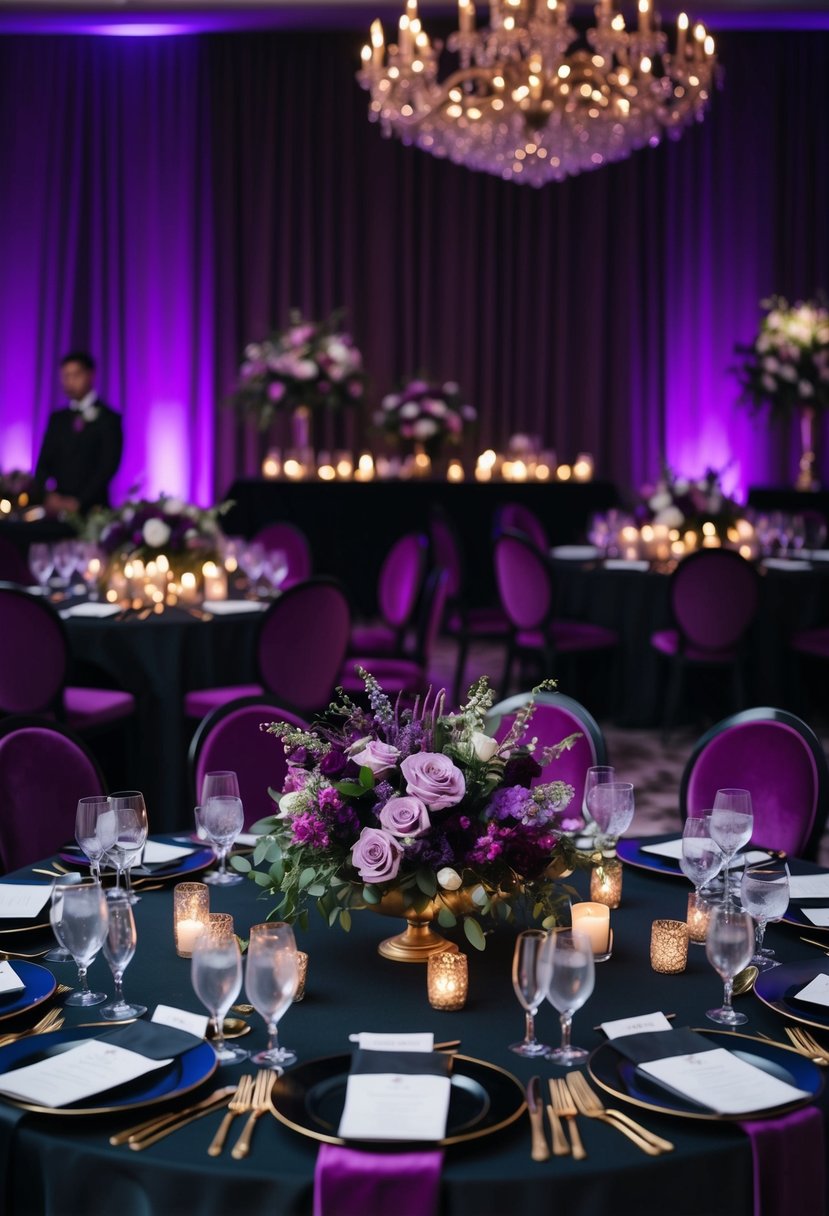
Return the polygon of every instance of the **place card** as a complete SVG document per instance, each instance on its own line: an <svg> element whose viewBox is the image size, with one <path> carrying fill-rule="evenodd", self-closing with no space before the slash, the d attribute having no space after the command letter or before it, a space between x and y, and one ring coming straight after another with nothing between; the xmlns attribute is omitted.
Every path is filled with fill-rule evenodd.
<svg viewBox="0 0 829 1216"><path fill-rule="evenodd" d="M347 1084L345 1103L338 1132L344 1139L394 1141L438 1141L445 1135L451 1088L449 1058L432 1052L400 1052L361 1050L354 1057Z"/></svg>
<svg viewBox="0 0 829 1216"><path fill-rule="evenodd" d="M551 548L550 554L553 558L561 560L569 560L584 561L596 559L600 556L600 551L596 546L590 545L559 545Z"/></svg>
<svg viewBox="0 0 829 1216"><path fill-rule="evenodd" d="M824 873L805 875L795 875L790 877L789 886L790 899L796 900L829 898L829 873Z"/></svg>
<svg viewBox="0 0 829 1216"><path fill-rule="evenodd" d="M118 1087L169 1064L171 1060L151 1060L134 1052L91 1038L72 1049L0 1075L0 1094L20 1100L54 1108L66 1106L101 1092Z"/></svg>
<svg viewBox="0 0 829 1216"><path fill-rule="evenodd" d="M781 1106L809 1096L809 1094L755 1067L723 1048L671 1057L638 1064L639 1070L668 1090L723 1115L742 1115Z"/></svg>
<svg viewBox="0 0 829 1216"><path fill-rule="evenodd" d="M209 600L205 610L214 615L228 615L259 612L263 611L270 606L270 601L232 600L223 600L217 601Z"/></svg>
<svg viewBox="0 0 829 1216"><path fill-rule="evenodd" d="M433 1052L434 1038L433 1033L383 1033L363 1032L349 1035L349 1041L356 1043L361 1050L398 1052Z"/></svg>
<svg viewBox="0 0 829 1216"><path fill-rule="evenodd" d="M90 602L84 602L69 607L60 611L60 616L65 619L70 618L86 618L101 619L116 615L122 611L121 605L117 604Z"/></svg>
<svg viewBox="0 0 829 1216"><path fill-rule="evenodd" d="M762 564L765 568L785 572L803 572L813 569L810 561L768 557L763 560Z"/></svg>
<svg viewBox="0 0 829 1216"><path fill-rule="evenodd" d="M158 1004L150 1022L182 1030L199 1038L205 1038L209 1020L207 1016L193 1013L163 1004Z"/></svg>
<svg viewBox="0 0 829 1216"><path fill-rule="evenodd" d="M604 563L604 568L608 570L626 570L640 572L647 572L650 568L650 561L643 559L607 558Z"/></svg>
<svg viewBox="0 0 829 1216"><path fill-rule="evenodd" d="M820 973L811 980L805 987L795 994L796 999L829 1008L829 973Z"/></svg>
<svg viewBox="0 0 829 1216"><path fill-rule="evenodd" d="M6 995L25 990L25 985L8 961L3 961L0 965L0 994Z"/></svg>
<svg viewBox="0 0 829 1216"><path fill-rule="evenodd" d="M829 908L801 908L802 914L810 920L815 926L820 927L829 928Z"/></svg>
<svg viewBox="0 0 829 1216"><path fill-rule="evenodd" d="M656 1031L669 1031L673 1028L663 1012L654 1012L636 1017L619 1019L601 1023L600 1027L610 1040L621 1036Z"/></svg>
<svg viewBox="0 0 829 1216"><path fill-rule="evenodd" d="M143 857L143 864L162 864L183 858L192 854L195 849L172 845L148 839L144 848Z"/></svg>
<svg viewBox="0 0 829 1216"><path fill-rule="evenodd" d="M51 885L47 883L33 884L0 883L0 919L4 918L21 920L34 918L41 912L51 896Z"/></svg>

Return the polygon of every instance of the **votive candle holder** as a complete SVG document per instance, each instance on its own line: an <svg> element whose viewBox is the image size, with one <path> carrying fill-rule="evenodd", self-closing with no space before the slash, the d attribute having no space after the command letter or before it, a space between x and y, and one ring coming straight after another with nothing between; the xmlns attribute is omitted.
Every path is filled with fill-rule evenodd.
<svg viewBox="0 0 829 1216"><path fill-rule="evenodd" d="M605 904L610 910L620 907L623 882L623 867L619 861L608 861L594 868L591 873L590 888L590 899L595 903Z"/></svg>
<svg viewBox="0 0 829 1216"><path fill-rule="evenodd" d="M599 962L606 961L611 957L612 947L612 932L610 926L610 911L608 905L595 901L585 901L571 905L571 922L573 930L586 934L590 941L594 956L594 961Z"/></svg>
<svg viewBox="0 0 829 1216"><path fill-rule="evenodd" d="M205 883L178 883L174 888L174 939L178 957L191 958L195 942L208 926L209 916L209 888Z"/></svg>
<svg viewBox="0 0 829 1216"><path fill-rule="evenodd" d="M296 956L297 961L298 983L297 990L294 999L294 1004L303 1000L305 996L308 964L308 953L298 950Z"/></svg>
<svg viewBox="0 0 829 1216"><path fill-rule="evenodd" d="M213 937L234 936L234 924L233 915L226 913L210 913L208 920L208 929Z"/></svg>
<svg viewBox="0 0 829 1216"><path fill-rule="evenodd" d="M676 974L684 972L687 964L688 942L689 938L687 922L665 919L658 919L653 922L650 947L650 960L653 971L664 974Z"/></svg>
<svg viewBox="0 0 829 1216"><path fill-rule="evenodd" d="M689 942L695 944L705 944L711 913L711 906L705 898L694 891L688 894L687 915L687 922Z"/></svg>
<svg viewBox="0 0 829 1216"><path fill-rule="evenodd" d="M451 1011L462 1009L466 1003L468 992L468 963L467 956L461 952L443 951L429 956L427 964L427 990L429 1003L433 1009Z"/></svg>

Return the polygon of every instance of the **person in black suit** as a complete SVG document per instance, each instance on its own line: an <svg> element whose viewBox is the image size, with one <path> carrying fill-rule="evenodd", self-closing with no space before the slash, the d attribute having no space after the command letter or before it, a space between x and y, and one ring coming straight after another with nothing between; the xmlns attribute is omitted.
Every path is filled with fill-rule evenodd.
<svg viewBox="0 0 829 1216"><path fill-rule="evenodd" d="M35 470L35 478L46 490L45 505L49 512L87 512L92 506L109 506L109 485L119 466L122 450L122 427L120 415L99 399L94 387L95 361L86 351L72 351L61 360L60 369L61 386L69 399L68 407L57 410L50 417Z"/></svg>

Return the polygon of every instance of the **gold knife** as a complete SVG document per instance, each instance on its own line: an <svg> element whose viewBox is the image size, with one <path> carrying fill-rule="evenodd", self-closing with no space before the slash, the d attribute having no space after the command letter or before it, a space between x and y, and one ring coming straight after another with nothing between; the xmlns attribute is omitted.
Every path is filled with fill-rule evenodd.
<svg viewBox="0 0 829 1216"><path fill-rule="evenodd" d="M218 1089L195 1105L162 1115L157 1115L151 1119L117 1133L109 1138L109 1143L114 1146L125 1144L134 1138L138 1139L168 1124L175 1124L178 1120L187 1118L192 1114L206 1112L219 1107L227 1101L235 1091L235 1085Z"/></svg>
<svg viewBox="0 0 829 1216"><path fill-rule="evenodd" d="M528 1083L526 1093L528 1110L531 1124L532 1141L531 1156L532 1160L538 1162L547 1161L551 1155L544 1132L543 1123L543 1106L540 1100L540 1089L541 1085L539 1076L533 1076Z"/></svg>

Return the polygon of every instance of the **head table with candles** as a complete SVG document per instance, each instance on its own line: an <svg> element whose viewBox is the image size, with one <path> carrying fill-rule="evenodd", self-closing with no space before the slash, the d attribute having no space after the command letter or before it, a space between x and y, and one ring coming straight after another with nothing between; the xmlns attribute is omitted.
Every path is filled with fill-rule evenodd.
<svg viewBox="0 0 829 1216"><path fill-rule="evenodd" d="M229 1151L243 1125L239 1118L221 1156L206 1153L224 1112L214 1110L140 1152L108 1143L112 1135L158 1113L158 1108L90 1117L25 1113L0 1099L0 1143L3 1210L8 1213L146 1216L147 1212L271 1215L311 1213L318 1143L267 1114L257 1121L249 1156L235 1161ZM681 1216L750 1216L754 1212L752 1156L748 1134L735 1122L689 1119L637 1108L601 1093L609 1106L622 1107L651 1131L673 1143L673 1151L649 1157L611 1126L581 1117L578 1122L588 1158L553 1156L541 1163L531 1160L530 1122L517 1088L510 1107L517 1119L486 1137L446 1148L442 1166L439 1211L454 1216L503 1216L555 1209L581 1216L600 1216L615 1210L662 1216L666 1209ZM533 1074L546 1080L568 1071L542 1060L521 1059L507 1048L522 1036L523 1014L510 982L515 930L500 925L481 954L468 946L469 994L463 1009L449 1012L432 1009L427 999L426 966L391 961L378 955L377 944L398 926L366 910L354 916L351 932L328 928L314 911L307 931L297 930L297 945L309 955L305 999L289 1008L280 1022L280 1043L297 1051L298 1062L279 1084L289 1088L309 1060L350 1052L349 1034L364 1031L433 1032L437 1042L460 1039L460 1053L509 1071L524 1086ZM659 974L651 968L649 950L654 919L684 920L690 885L681 877L666 877L625 866L621 905L610 913L613 933L612 958L597 964L594 993L573 1020L573 1042L593 1051L605 1040L598 1023L660 1010L673 1016L672 1025L714 1029L704 1012L720 1002L723 987L700 946L691 945L683 974ZM171 884L145 892L134 910L139 944L123 980L126 997L154 1009L158 1003L204 1013L191 985L191 962L177 956L173 936L173 892ZM235 887L210 889L210 911L232 913L240 937L266 917L270 905L248 881ZM787 1043L783 1020L751 994L734 999L749 1018L742 1032ZM773 924L766 937L784 963L802 959L817 965L824 956L800 939L801 929ZM257 1069L249 1063L220 1067L202 1086L177 1102L183 1107ZM554 1045L560 1040L557 1016L546 1002L537 1019L538 1038ZM252 1029L236 1042L260 1050L266 1039L262 1020L256 1013L243 1016ZM90 968L91 985L112 994L112 980L101 957ZM96 1009L66 1009L66 1027L97 1020ZM51 858L4 880L49 882L36 872L54 863ZM77 984L75 966L47 963L59 981ZM20 937L0 934L0 944L21 951ZM783 1153L772 1162L781 1175L793 1167ZM589 893L586 874L573 879L582 899ZM32 1025L32 1014L4 1026ZM793 863L794 872L814 871L807 863Z"/></svg>

